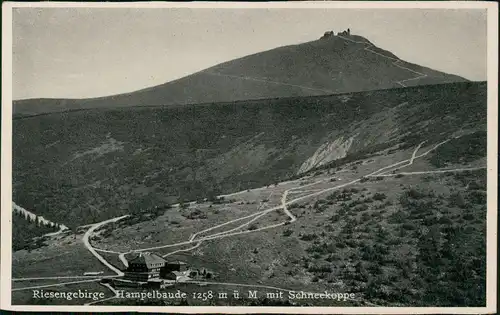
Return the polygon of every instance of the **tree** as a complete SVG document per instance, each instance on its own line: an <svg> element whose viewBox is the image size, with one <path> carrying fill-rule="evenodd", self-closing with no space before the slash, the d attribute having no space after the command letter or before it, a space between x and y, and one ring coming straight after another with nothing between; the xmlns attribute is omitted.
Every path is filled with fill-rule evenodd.
<svg viewBox="0 0 500 315"><path fill-rule="evenodd" d="M188 208L189 206L189 204L182 201L180 201L179 205L182 210L183 208L183 210Z"/></svg>
<svg viewBox="0 0 500 315"><path fill-rule="evenodd" d="M78 225L79 217L77 212L79 208L74 208L69 214L67 224L66 224L68 228L72 231L74 238L75 240L76 238L77 231Z"/></svg>

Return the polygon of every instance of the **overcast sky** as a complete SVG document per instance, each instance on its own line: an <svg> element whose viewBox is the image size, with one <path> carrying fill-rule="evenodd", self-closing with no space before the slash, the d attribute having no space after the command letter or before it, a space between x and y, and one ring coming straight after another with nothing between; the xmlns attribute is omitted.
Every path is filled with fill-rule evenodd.
<svg viewBox="0 0 500 315"><path fill-rule="evenodd" d="M317 39L327 30L342 30L349 27L352 33L366 37L377 46L392 52L402 59L438 70L459 75L471 80L486 80L486 10L478 9L453 10L449 9L274 9L151 9L100 8L18 8L13 10L13 98L57 97L78 98L103 96L132 91L170 81L225 61L284 45L296 44Z"/></svg>

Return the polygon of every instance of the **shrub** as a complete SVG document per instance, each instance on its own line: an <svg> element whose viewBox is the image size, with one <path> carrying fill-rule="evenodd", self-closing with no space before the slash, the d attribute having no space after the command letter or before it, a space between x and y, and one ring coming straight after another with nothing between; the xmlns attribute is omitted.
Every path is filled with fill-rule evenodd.
<svg viewBox="0 0 500 315"><path fill-rule="evenodd" d="M330 254L325 260L329 262L338 261L340 259L339 256L338 256L334 254Z"/></svg>
<svg viewBox="0 0 500 315"><path fill-rule="evenodd" d="M468 212L463 215L463 219L468 220L466 221L470 221L474 219L474 215L472 213Z"/></svg>
<svg viewBox="0 0 500 315"><path fill-rule="evenodd" d="M474 181L470 182L467 186L467 189L472 191L475 190L480 190L485 188L485 187L481 185L476 181Z"/></svg>
<svg viewBox="0 0 500 315"><path fill-rule="evenodd" d="M452 224L453 221L449 218L445 216L440 217L437 221L440 224L448 225Z"/></svg>
<svg viewBox="0 0 500 315"><path fill-rule="evenodd" d="M416 230L416 228L417 228L415 224L411 222L407 222L402 224L402 228L406 230Z"/></svg>
<svg viewBox="0 0 500 315"><path fill-rule="evenodd" d="M337 243L337 247L341 249L346 247L346 244L342 241L338 241Z"/></svg>
<svg viewBox="0 0 500 315"><path fill-rule="evenodd" d="M199 209L197 209L193 211L186 216L189 219L205 219L207 218L206 214L205 214Z"/></svg>
<svg viewBox="0 0 500 315"><path fill-rule="evenodd" d="M329 221L333 223L336 222L340 219L340 216L338 215L332 215L329 219Z"/></svg>
<svg viewBox="0 0 500 315"><path fill-rule="evenodd" d="M455 206L461 208L466 208L466 203L463 197L460 193L457 192L450 195L448 200L450 206Z"/></svg>
<svg viewBox="0 0 500 315"><path fill-rule="evenodd" d="M373 199L371 198L367 198L363 200L363 202L368 203L372 203L373 201Z"/></svg>
<svg viewBox="0 0 500 315"><path fill-rule="evenodd" d="M317 239L318 236L314 233L310 233L312 234L305 234L300 237L301 240L306 241L311 241Z"/></svg>
<svg viewBox="0 0 500 315"><path fill-rule="evenodd" d="M295 203L293 204L292 204L286 207L289 209L292 209L299 208L299 204Z"/></svg>
<svg viewBox="0 0 500 315"><path fill-rule="evenodd" d="M328 273L332 271L330 266L325 264L326 265L313 265L309 266L308 271L314 273Z"/></svg>
<svg viewBox="0 0 500 315"><path fill-rule="evenodd" d="M256 230L257 229L257 225L255 223L251 224L248 228L248 230Z"/></svg>
<svg viewBox="0 0 500 315"><path fill-rule="evenodd" d="M291 229L287 229L283 231L283 236L287 237L291 235L293 232Z"/></svg>
<svg viewBox="0 0 500 315"><path fill-rule="evenodd" d="M349 239L345 241L345 242L347 246L352 248L356 248L358 244L357 244L356 240L352 239Z"/></svg>
<svg viewBox="0 0 500 315"><path fill-rule="evenodd" d="M362 204L357 206L353 209L359 212L365 211L369 209L369 206L365 204Z"/></svg>
<svg viewBox="0 0 500 315"><path fill-rule="evenodd" d="M469 192L468 197L467 199L471 202L471 203L481 205L485 205L487 201L487 195L485 191L476 190Z"/></svg>
<svg viewBox="0 0 500 315"><path fill-rule="evenodd" d="M406 194L409 198L416 199L420 199L427 196L427 194L421 191L414 188L410 188L406 193Z"/></svg>
<svg viewBox="0 0 500 315"><path fill-rule="evenodd" d="M374 246L366 245L368 246L362 246L361 249L361 258L366 261L370 261L372 262L379 261L383 261L383 259L382 254L378 251L376 250Z"/></svg>
<svg viewBox="0 0 500 315"><path fill-rule="evenodd" d="M365 214L364 212L361 216L361 220L364 221L368 221L370 219L370 215L369 214L365 212Z"/></svg>
<svg viewBox="0 0 500 315"><path fill-rule="evenodd" d="M379 201L385 200L388 197L383 193L378 193L378 192L374 194L373 199Z"/></svg>
<svg viewBox="0 0 500 315"><path fill-rule="evenodd" d="M393 224L396 223L402 223L408 218L408 214L403 211L403 210L400 209L395 212L391 214L388 218L388 222Z"/></svg>
<svg viewBox="0 0 500 315"><path fill-rule="evenodd" d="M340 192L338 191L336 191L326 197L327 200L337 200L340 195Z"/></svg>

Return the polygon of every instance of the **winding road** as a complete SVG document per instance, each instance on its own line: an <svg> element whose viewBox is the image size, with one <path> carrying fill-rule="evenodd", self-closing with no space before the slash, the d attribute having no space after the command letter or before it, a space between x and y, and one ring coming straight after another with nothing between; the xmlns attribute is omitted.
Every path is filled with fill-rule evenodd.
<svg viewBox="0 0 500 315"><path fill-rule="evenodd" d="M403 87L407 87L406 82L422 79L428 77L428 75L411 69L402 65L402 64L406 62L400 59L385 55L375 51L370 48L376 47L372 44L367 42L361 41L356 41L350 38L340 35L335 36L345 40L353 43L365 45L364 50L368 51L379 56L393 61L393 65L401 69L411 72L417 76L402 80L395 81L395 83ZM317 88L294 84L270 80L269 79L244 76L227 74L216 72L205 71L201 73L208 75L226 77L237 79L268 83L271 84L280 85L299 88L317 92L320 92L330 94L334 94L338 92L333 90Z"/></svg>
<svg viewBox="0 0 500 315"><path fill-rule="evenodd" d="M162 256L165 257L181 252L186 252L198 248L203 242L250 233L254 233L265 230L274 228L295 222L297 219L295 215L289 211L288 206L303 200L345 187L361 181L363 177L386 176L397 176L398 174L409 175L417 175L452 172L458 172L482 169L487 167L462 168L439 170L435 170L416 172L403 172L395 174L386 174L389 172L403 168L412 165L414 160L425 156L450 140L450 138L435 145L427 151L419 155L417 153L426 141L420 143L414 150L410 158L381 168L369 174L346 183L318 190L306 195L287 201L287 198L290 193L299 192L305 188L329 181L329 179L323 179L298 187L288 189L283 192L280 205L256 212L206 229L193 234L187 241L147 248L131 250L128 252L119 252L95 248L90 244L90 239L96 230L107 224L118 221L129 216L126 215L114 218L91 225L82 238L84 244L91 253L108 268L117 274L113 276L103 276L87 280L85 280L11 289L14 291L43 288L63 285L97 281L99 279L123 276L123 272L112 265L97 252L104 252L118 254L120 259L126 267L128 264L125 255L132 252L137 252L174 247L190 244L194 244L194 246L184 249L178 249ZM284 214L288 216L288 220L280 223L266 226L253 230L237 231L273 211L281 210L283 208ZM285 291L292 291L292 290L262 285L243 284L219 282L193 281L188 281L188 283L201 284L212 284L261 288ZM199 235L213 230L246 219L251 219L234 228L220 232L199 237ZM81 276L79 277L58 277L36 278L25 278L11 279L14 281L22 281L44 279L53 279L86 278ZM116 295L105 299L88 303L88 305L98 303L115 298L117 293L112 287L106 286Z"/></svg>
<svg viewBox="0 0 500 315"><path fill-rule="evenodd" d="M116 222L120 220L129 216L128 214L123 216L117 217L103 221L93 225L87 230L82 239L85 246L98 260L111 270L117 274L117 276L123 276L124 274L123 272L112 265L98 253L96 249L94 249L90 242L90 237L93 235L94 231L105 225L109 223Z"/></svg>

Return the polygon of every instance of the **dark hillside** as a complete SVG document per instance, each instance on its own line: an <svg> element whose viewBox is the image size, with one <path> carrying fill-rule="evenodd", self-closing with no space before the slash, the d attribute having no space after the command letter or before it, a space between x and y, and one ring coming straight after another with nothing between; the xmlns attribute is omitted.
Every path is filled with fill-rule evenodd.
<svg viewBox="0 0 500 315"><path fill-rule="evenodd" d="M22 118L13 120L13 201L57 223L87 223L104 219L119 214L183 200L192 200L264 185L288 178L328 162L364 152L373 152L398 144L412 146L423 140L436 141L445 139L458 130L486 130L486 83L456 83L437 86L426 86L339 95L265 100L191 106L165 107L141 107L117 109L85 110ZM314 158L318 152L327 157L322 160ZM321 153L321 146L326 143L331 145Z"/></svg>

